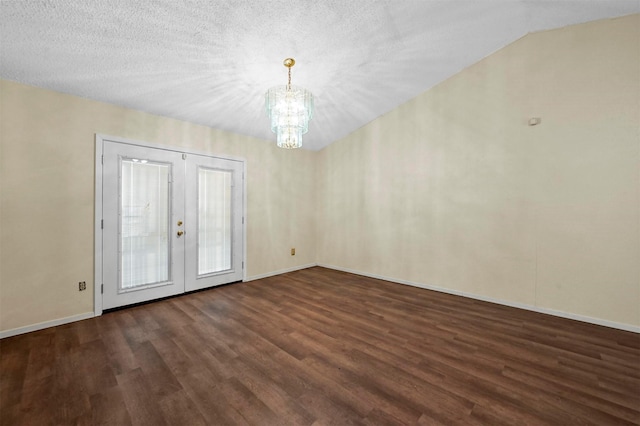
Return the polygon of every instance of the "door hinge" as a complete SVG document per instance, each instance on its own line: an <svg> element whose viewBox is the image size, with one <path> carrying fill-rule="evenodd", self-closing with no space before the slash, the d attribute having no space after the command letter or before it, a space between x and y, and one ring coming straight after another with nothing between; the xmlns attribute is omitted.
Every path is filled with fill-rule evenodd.
<svg viewBox="0 0 640 426"><path fill-rule="evenodd" d="M101 155L101 164L104 164L104 155Z"/></svg>
<svg viewBox="0 0 640 426"><path fill-rule="evenodd" d="M242 263L242 269L244 269L244 260Z"/></svg>
<svg viewBox="0 0 640 426"><path fill-rule="evenodd" d="M187 159L187 154L183 153L182 155L182 159L185 160Z"/></svg>
<svg viewBox="0 0 640 426"><path fill-rule="evenodd" d="M101 229L104 229L104 220L101 220Z"/></svg>
<svg viewBox="0 0 640 426"><path fill-rule="evenodd" d="M105 293L104 292L104 284L101 284L101 294Z"/></svg>
<svg viewBox="0 0 640 426"><path fill-rule="evenodd" d="M245 218L243 216L242 218L242 224L246 223L245 222Z"/></svg>

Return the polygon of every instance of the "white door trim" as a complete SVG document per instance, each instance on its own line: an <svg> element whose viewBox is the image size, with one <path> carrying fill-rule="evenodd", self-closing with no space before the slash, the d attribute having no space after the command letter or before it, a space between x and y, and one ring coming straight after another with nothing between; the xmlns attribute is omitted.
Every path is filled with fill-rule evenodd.
<svg viewBox="0 0 640 426"><path fill-rule="evenodd" d="M189 154L199 155L233 161L241 162L243 191L243 222L242 226L243 242L242 254L244 265L242 269L242 280L246 282L247 260L246 256L247 252L247 195L246 160L240 157L213 155L207 152L173 146L169 146L102 134L95 134L95 187L94 220L94 316L99 316L103 313L102 298L103 254L102 252L103 242L102 222L103 202L103 143L108 141L150 148L161 149Z"/></svg>

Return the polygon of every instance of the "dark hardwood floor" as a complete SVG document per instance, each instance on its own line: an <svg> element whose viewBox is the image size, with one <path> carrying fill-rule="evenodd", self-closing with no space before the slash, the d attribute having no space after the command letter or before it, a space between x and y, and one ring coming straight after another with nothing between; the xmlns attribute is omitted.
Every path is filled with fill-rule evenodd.
<svg viewBox="0 0 640 426"><path fill-rule="evenodd" d="M533 424L568 425L595 424L599 425L640 424L640 335L315 267L262 280L231 285L109 313L96 318L1 340L0 415L2 425L236 425L414 424L515 425Z"/></svg>

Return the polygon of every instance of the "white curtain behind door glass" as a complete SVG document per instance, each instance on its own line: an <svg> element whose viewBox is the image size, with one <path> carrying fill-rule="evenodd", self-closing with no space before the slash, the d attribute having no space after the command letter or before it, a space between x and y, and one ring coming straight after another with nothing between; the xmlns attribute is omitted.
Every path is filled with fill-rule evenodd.
<svg viewBox="0 0 640 426"><path fill-rule="evenodd" d="M120 238L121 244L120 266L121 270L120 289L130 289L141 286L169 281L170 250L169 227L170 210L169 205L169 187L170 165L147 162L143 160L123 159L121 170Z"/></svg>
<svg viewBox="0 0 640 426"><path fill-rule="evenodd" d="M232 173L228 171L209 169L201 167L198 170L198 276L204 275L231 269L231 205Z"/></svg>

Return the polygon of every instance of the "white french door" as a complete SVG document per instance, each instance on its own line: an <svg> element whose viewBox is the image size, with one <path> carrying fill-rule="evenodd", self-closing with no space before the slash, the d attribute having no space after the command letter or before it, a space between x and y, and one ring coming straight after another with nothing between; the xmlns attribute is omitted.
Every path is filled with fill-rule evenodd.
<svg viewBox="0 0 640 426"><path fill-rule="evenodd" d="M137 303L242 280L243 274L243 162L113 141L102 140L102 289L102 310Z"/></svg>
<svg viewBox="0 0 640 426"><path fill-rule="evenodd" d="M197 155L188 154L186 160L186 180L185 201L187 207L185 213L185 290L191 291L241 280L243 267L242 255L243 215L242 206L243 200L242 163L234 161Z"/></svg>

